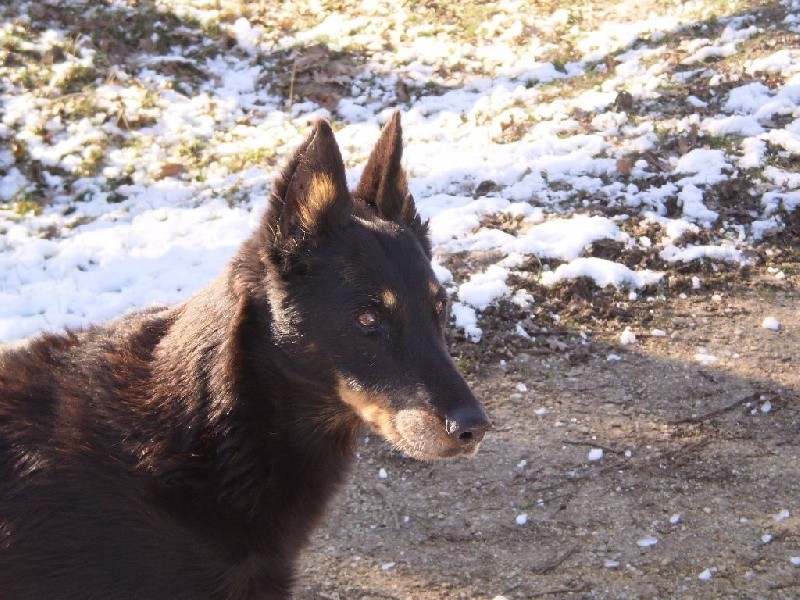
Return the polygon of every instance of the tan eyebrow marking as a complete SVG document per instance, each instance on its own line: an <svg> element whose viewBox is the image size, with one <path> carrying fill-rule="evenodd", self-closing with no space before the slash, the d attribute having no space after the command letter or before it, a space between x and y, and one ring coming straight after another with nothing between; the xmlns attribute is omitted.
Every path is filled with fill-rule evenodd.
<svg viewBox="0 0 800 600"><path fill-rule="evenodd" d="M391 310L396 308L397 304L397 297L395 293L391 290L387 288L382 291L381 296L381 301L383 305L387 308Z"/></svg>

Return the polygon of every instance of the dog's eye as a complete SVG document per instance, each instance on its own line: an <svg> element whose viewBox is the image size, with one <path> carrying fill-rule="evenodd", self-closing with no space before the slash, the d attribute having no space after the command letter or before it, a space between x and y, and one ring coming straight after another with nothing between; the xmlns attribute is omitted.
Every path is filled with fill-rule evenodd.
<svg viewBox="0 0 800 600"><path fill-rule="evenodd" d="M434 309L436 314L438 315L442 315L445 309L445 302L442 300L437 300L434 305Z"/></svg>
<svg viewBox="0 0 800 600"><path fill-rule="evenodd" d="M357 317L357 321L362 328L369 329L376 329L381 323L380 315L373 309L365 309L360 312Z"/></svg>

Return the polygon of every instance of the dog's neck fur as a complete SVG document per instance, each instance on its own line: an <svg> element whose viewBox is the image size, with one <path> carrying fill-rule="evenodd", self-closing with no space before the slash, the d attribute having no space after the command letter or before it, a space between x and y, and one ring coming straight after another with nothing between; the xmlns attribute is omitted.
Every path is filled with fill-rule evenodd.
<svg viewBox="0 0 800 600"><path fill-rule="evenodd" d="M153 433L142 445L142 466L157 478L160 493L182 518L201 520L201 513L210 509L225 517L226 526L240 527L251 541L250 553L270 553L273 540L289 535L303 540L291 547L300 548L324 511L325 505L347 474L353 458L359 422L341 402L320 385L316 394L308 394L308 381L294 382L280 365L285 359L274 345L265 342L270 337L270 319L235 291L242 283L241 276L227 269L201 293L171 311L168 331L153 350L149 395L155 414L170 414L181 426ZM302 520L293 521L290 513L306 515ZM243 547L234 552L248 554ZM316 444L307 444L312 436Z"/></svg>
<svg viewBox="0 0 800 600"><path fill-rule="evenodd" d="M362 421L338 396L336 377L312 343L293 330L292 314L282 310L284 281L302 261L305 243L315 243L330 232L346 227L352 216L408 227L418 237L428 258L431 245L408 192L400 161L402 142L397 114L383 132L355 194L355 206L348 191L342 160L329 126L321 122L276 179L267 211L262 221L222 274L199 294L169 312L167 330L152 352L152 366L142 398L152 398L153 417L166 415L172 426L143 439L141 466L156 478L159 499L175 516L202 530L211 512L217 525L240 532L238 536L208 534L208 539L248 540L234 548L221 548L224 553L237 557L233 579L252 578L252 565L277 554L281 564L292 564L322 515L328 501L348 474Z"/></svg>
<svg viewBox="0 0 800 600"><path fill-rule="evenodd" d="M320 120L275 180L263 220L220 276L181 305L132 313L113 323L62 336L45 335L0 360L0 463L0 530L0 589L10 597L60 597L282 599L289 597L298 558L332 495L348 474L362 420L417 458L445 458L477 448L472 432L447 427L471 427L482 438L486 417L449 360L439 335L444 322L442 291L432 282L429 241L410 194L401 164L402 134L397 113L384 128L354 192L348 191L344 164L330 124Z"/></svg>

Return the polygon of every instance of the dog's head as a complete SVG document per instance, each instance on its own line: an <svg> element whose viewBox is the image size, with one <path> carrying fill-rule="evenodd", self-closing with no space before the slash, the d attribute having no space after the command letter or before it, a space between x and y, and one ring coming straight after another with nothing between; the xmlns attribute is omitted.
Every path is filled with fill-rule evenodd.
<svg viewBox="0 0 800 600"><path fill-rule="evenodd" d="M402 135L397 112L383 130L354 193L347 189L344 164L329 124L320 120L277 178L262 226L262 262L270 272L270 299L273 339L310 384L324 386L349 416L355 414L408 455L421 459L435 459L474 454L490 424L485 412L453 364L442 334L447 322L447 296L430 267L431 249L426 226L420 220L402 168Z"/></svg>

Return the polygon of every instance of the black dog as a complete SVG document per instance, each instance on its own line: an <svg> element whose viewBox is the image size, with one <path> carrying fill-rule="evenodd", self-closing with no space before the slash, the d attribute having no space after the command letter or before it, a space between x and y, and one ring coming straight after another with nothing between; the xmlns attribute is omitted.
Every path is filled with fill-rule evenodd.
<svg viewBox="0 0 800 600"><path fill-rule="evenodd" d="M101 599L106 600L284 598L290 594L299 554L353 460L357 432L365 422L410 456L425 460L474 455L490 423L451 360L441 334L446 321L446 296L430 268L430 242L408 190L401 160L403 142L397 113L384 129L354 193L347 191L343 161L329 125L320 120L277 178L264 220L217 279L177 307L137 313L87 331L44 336L0 356L0 598L11 600Z"/></svg>

